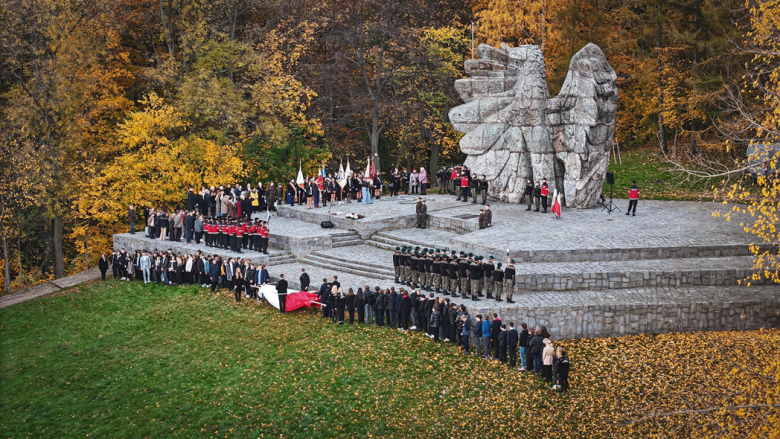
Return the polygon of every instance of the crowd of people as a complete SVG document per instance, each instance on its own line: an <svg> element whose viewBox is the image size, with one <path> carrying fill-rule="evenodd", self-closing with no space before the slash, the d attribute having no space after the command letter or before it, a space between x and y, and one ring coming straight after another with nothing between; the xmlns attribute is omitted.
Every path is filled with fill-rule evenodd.
<svg viewBox="0 0 780 439"><path fill-rule="evenodd" d="M435 296L433 292L426 294L419 289L406 290L403 286L397 292L394 286L384 290L377 286L372 289L367 285L355 289L349 287L346 292L334 276L333 281L323 278L317 296L322 305L322 317L338 324L354 324L375 325L404 332L415 331L423 333L436 342L442 341L456 344L464 355L474 354L485 359L495 360L514 368L540 375L555 388L565 393L568 389L569 357L561 347L555 350L546 327L530 328L522 322L517 329L514 322L503 323L495 312L491 318L478 314L472 317L465 305L455 303L449 298ZM518 354L521 365L517 366Z"/></svg>

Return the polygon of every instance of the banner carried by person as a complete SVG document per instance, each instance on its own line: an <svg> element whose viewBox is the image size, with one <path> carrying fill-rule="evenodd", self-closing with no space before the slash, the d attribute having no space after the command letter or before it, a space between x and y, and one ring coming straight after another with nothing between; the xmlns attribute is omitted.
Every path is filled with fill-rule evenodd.
<svg viewBox="0 0 780 439"><path fill-rule="evenodd" d="M557 215L557 218L560 219L561 217L561 194L557 193L557 188L554 192L553 201L554 199L553 204L551 208L551 212Z"/></svg>
<svg viewBox="0 0 780 439"><path fill-rule="evenodd" d="M322 165L318 172L317 183L318 188L322 191L324 187L323 185L326 177L325 171L325 167L326 166Z"/></svg>
<svg viewBox="0 0 780 439"><path fill-rule="evenodd" d="M351 177L351 173L352 173L350 166L349 159L347 159L347 165L346 170L344 175L345 181Z"/></svg>
<svg viewBox="0 0 780 439"><path fill-rule="evenodd" d="M340 163L339 169L338 173L336 177L336 182L342 189L345 187L346 183L346 178L344 169L342 164ZM349 168L349 164L348 163L347 168Z"/></svg>
<svg viewBox="0 0 780 439"><path fill-rule="evenodd" d="M367 166L364 175L365 178L373 178L371 174L371 172L372 166L370 156L367 160Z"/></svg>
<svg viewBox="0 0 780 439"><path fill-rule="evenodd" d="M296 183L299 187L303 188L305 181L302 172L302 168L300 162L299 165L299 169L298 174L296 179Z"/></svg>

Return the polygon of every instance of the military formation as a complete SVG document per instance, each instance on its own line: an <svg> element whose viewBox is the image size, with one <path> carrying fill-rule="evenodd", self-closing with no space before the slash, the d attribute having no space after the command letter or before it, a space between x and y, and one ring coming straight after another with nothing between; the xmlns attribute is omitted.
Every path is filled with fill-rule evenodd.
<svg viewBox="0 0 780 439"><path fill-rule="evenodd" d="M206 219L203 225L203 229L205 233L205 242L208 247L212 247L230 250L237 253L241 253L241 250L251 250L260 252L264 254L268 254L269 233L268 223L259 219L253 220L225 219Z"/></svg>
<svg viewBox="0 0 780 439"><path fill-rule="evenodd" d="M393 256L393 262L396 282L415 288L438 293L447 296L469 298L474 301L478 301L480 297L502 301L502 296L506 291L506 301L512 304L515 280L515 261L508 258L507 264L505 268L491 256L485 261L483 256L476 256L470 253L452 251L448 253L447 250L413 247L396 247Z"/></svg>

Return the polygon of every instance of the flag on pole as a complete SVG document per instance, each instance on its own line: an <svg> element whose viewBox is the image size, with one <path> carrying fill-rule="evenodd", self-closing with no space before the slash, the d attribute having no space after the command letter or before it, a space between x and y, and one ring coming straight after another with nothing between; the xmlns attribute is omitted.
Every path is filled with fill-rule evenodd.
<svg viewBox="0 0 780 439"><path fill-rule="evenodd" d="M321 168L319 170L317 180L317 185L321 192L323 189L323 185L325 177L325 170L324 163Z"/></svg>
<svg viewBox="0 0 780 439"><path fill-rule="evenodd" d="M508 265L510 261L509 244L507 241L506 252L507 263Z"/></svg>
<svg viewBox="0 0 780 439"><path fill-rule="evenodd" d="M347 167L344 175L345 183L346 185L346 180L350 178L352 172L350 167L349 160L348 158L347 161Z"/></svg>
<svg viewBox="0 0 780 439"><path fill-rule="evenodd" d="M305 181L303 176L302 171L301 163L299 161L299 171L296 180L297 185L301 187L301 189L304 185Z"/></svg>
<svg viewBox="0 0 780 439"><path fill-rule="evenodd" d="M338 173L336 179L337 184L343 189L346 184L346 181L345 172L342 164L340 162L340 165ZM349 169L349 164L347 166Z"/></svg>
<svg viewBox="0 0 780 439"><path fill-rule="evenodd" d="M371 176L371 161L370 156L367 160L367 166L364 175L365 178L370 178Z"/></svg>
<svg viewBox="0 0 780 439"><path fill-rule="evenodd" d="M369 159L370 165L370 178L373 179L374 179L376 175L373 160Z"/></svg>
<svg viewBox="0 0 780 439"><path fill-rule="evenodd" d="M561 217L561 199L560 201L561 195L557 193L557 188L554 192L554 199L553 204L551 208L551 212L556 214L558 219Z"/></svg>

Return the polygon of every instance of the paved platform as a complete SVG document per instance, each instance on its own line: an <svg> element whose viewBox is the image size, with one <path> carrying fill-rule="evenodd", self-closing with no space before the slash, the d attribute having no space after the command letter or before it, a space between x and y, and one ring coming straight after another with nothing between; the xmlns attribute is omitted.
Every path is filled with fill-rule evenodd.
<svg viewBox="0 0 780 439"><path fill-rule="evenodd" d="M365 286L400 289L403 285L395 283L392 265L392 250L403 245L471 252L505 262L508 245L510 256L518 261L514 304L483 298L479 302L455 297L455 303L464 303L472 313L497 313L505 320L548 325L554 337L568 338L694 330L741 329L780 326L780 286L755 283L749 288L738 284L753 272L753 258L748 248L754 237L743 232L738 219L728 222L712 214L724 207L716 203L640 201L638 216L629 216L616 212L610 215L598 208L584 210L564 209L561 221L548 214L525 211L525 205L493 203L493 227L479 231L476 223L480 204L457 202L450 196L429 195L427 199L429 218L428 229L414 229L416 196L383 197L369 205L354 203L310 210L300 206L281 206L271 222L272 253L269 272L274 279L283 273L295 289L302 267L308 272L315 290L323 278L337 275L345 289ZM337 227L323 230L319 223L330 219ZM361 220L346 219L347 212L366 216ZM128 235L117 235L115 245L128 242ZM139 242L138 234L129 241Z"/></svg>

